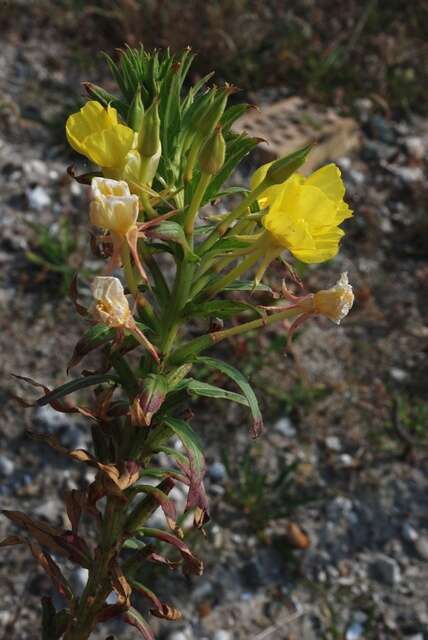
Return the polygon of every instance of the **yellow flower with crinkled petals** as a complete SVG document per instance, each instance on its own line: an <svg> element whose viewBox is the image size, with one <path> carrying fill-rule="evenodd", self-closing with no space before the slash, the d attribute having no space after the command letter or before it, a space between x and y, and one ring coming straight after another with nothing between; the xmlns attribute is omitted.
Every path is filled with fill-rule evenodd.
<svg viewBox="0 0 428 640"><path fill-rule="evenodd" d="M119 123L116 109L110 106L104 108L98 101L89 101L77 112L68 117L66 124L66 133L69 144L78 152L84 155L97 165L107 168L121 167L124 163L128 153L133 147L135 135L131 128Z"/></svg>
<svg viewBox="0 0 428 640"><path fill-rule="evenodd" d="M340 239L345 234L339 226L345 219L352 216L352 212L344 200L345 188L339 168L333 163L325 166L313 173L307 178L299 174L294 174L282 184L269 187L258 200L262 208L268 207L268 211L261 222L268 233L268 239L277 250L286 249L304 263L319 263L333 258L338 252ZM262 181L270 165L264 165L253 175L251 187L255 187Z"/></svg>

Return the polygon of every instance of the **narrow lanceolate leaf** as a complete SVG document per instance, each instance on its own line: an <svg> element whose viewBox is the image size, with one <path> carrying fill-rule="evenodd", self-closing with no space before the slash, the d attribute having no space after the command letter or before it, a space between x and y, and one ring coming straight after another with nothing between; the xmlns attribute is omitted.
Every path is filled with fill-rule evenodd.
<svg viewBox="0 0 428 640"><path fill-rule="evenodd" d="M105 383L113 383L117 384L118 378L111 374L95 374L73 380L58 387L37 400L37 406L43 406L68 395L78 390L92 386L96 386Z"/></svg>
<svg viewBox="0 0 428 640"><path fill-rule="evenodd" d="M197 358L197 362L199 362L214 370L220 371L234 381L240 388L247 400L254 420L251 430L252 437L256 438L263 432L263 420L256 396L249 382L241 372L231 365L227 363L214 358L201 356Z"/></svg>
<svg viewBox="0 0 428 640"><path fill-rule="evenodd" d="M198 396L209 397L228 400L247 406L249 406L249 402L245 396L227 390L195 379L188 379L187 389L190 393Z"/></svg>
<svg viewBox="0 0 428 640"><path fill-rule="evenodd" d="M186 511L195 508L195 515L194 522L196 526L201 527L209 520L208 511L208 501L203 483L203 479L205 474L205 462L202 450L202 445L197 435L191 428L189 424L182 420L170 417L166 417L164 421L181 440L187 452L189 459L189 465L182 465L177 461L178 466L186 476L189 485L189 489L187 498Z"/></svg>
<svg viewBox="0 0 428 640"><path fill-rule="evenodd" d="M145 537L155 538L161 541L176 547L182 556L184 565L183 568L183 572L187 574L202 575L203 571L203 562L194 555L186 543L176 536L160 529L150 528L145 527L139 530L139 534Z"/></svg>
<svg viewBox="0 0 428 640"><path fill-rule="evenodd" d="M83 336L77 343L67 367L67 372L73 367L77 365L87 354L114 339L117 332L113 329L101 324L96 324L88 329Z"/></svg>
<svg viewBox="0 0 428 640"><path fill-rule="evenodd" d="M143 584L133 579L132 578L131 583L134 589L138 591L141 595L149 600L154 606L149 612L156 617L157 617L173 621L181 620L183 614L177 609L161 601L156 594Z"/></svg>
<svg viewBox="0 0 428 640"><path fill-rule="evenodd" d="M253 305L237 301L229 300L213 300L200 303L190 303L184 308L183 313L187 316L212 317L227 318L235 316L246 311L253 311L258 312L258 308Z"/></svg>
<svg viewBox="0 0 428 640"><path fill-rule="evenodd" d="M174 531L176 528L176 521L177 517L175 505L165 492L158 487L152 485L140 484L133 488L133 492L145 493L147 496L151 496L162 509L169 527ZM129 529L131 531L141 525L139 523L130 521ZM138 505L136 509L138 511Z"/></svg>
<svg viewBox="0 0 428 640"><path fill-rule="evenodd" d="M127 612L123 614L122 619L128 624L135 627L143 636L147 640L155 640L155 637L150 627L146 621L140 613L132 607L127 610Z"/></svg>

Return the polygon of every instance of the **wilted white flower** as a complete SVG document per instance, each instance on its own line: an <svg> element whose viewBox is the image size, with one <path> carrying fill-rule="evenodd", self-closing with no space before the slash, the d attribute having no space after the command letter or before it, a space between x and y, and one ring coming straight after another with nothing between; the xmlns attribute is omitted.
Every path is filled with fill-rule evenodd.
<svg viewBox="0 0 428 640"><path fill-rule="evenodd" d="M124 181L122 181L97 177L92 179L91 188L90 219L92 224L96 226L110 231L120 236L125 236L132 229L136 227L139 209L139 201L138 196L130 193L128 184Z"/></svg>

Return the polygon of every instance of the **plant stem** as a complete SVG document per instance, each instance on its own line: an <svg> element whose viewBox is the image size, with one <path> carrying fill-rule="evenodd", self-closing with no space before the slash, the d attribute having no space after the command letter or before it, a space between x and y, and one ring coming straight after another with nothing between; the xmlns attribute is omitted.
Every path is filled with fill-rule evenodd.
<svg viewBox="0 0 428 640"><path fill-rule="evenodd" d="M252 191L251 191L237 207L224 217L224 218L205 241L198 249L198 254L201 255L207 251L225 234L227 230L234 221L240 218L244 215L248 208L270 185L264 180Z"/></svg>
<svg viewBox="0 0 428 640"><path fill-rule="evenodd" d="M211 180L211 175L207 173L202 172L197 186L186 214L184 222L184 227L186 235L189 239L192 236L195 219L199 211L203 196Z"/></svg>
<svg viewBox="0 0 428 640"><path fill-rule="evenodd" d="M269 326L276 323L303 313L302 309L292 304L291 306L277 313L261 318L237 325L228 329L210 333L199 337L184 345L172 353L169 359L170 363L179 364L190 360L204 350L225 339L263 327Z"/></svg>
<svg viewBox="0 0 428 640"><path fill-rule="evenodd" d="M267 248L262 244L254 248L253 252L245 258L245 259L206 290L206 295L210 297L223 290L227 285L236 280L244 273L250 269L265 252Z"/></svg>

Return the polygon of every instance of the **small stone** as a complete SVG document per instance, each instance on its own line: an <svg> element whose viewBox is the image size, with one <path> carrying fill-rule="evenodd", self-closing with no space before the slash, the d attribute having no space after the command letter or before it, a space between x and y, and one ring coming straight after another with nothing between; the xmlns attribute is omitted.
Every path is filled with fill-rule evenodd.
<svg viewBox="0 0 428 640"><path fill-rule="evenodd" d="M15 465L13 461L9 458L5 456L0 456L0 475L7 477L12 475L13 474L15 469Z"/></svg>
<svg viewBox="0 0 428 640"><path fill-rule="evenodd" d="M405 147L408 154L413 158L417 160L422 160L424 157L427 149L423 139L419 137L415 136L411 136L406 138L404 142Z"/></svg>
<svg viewBox="0 0 428 640"><path fill-rule="evenodd" d="M219 630L215 631L212 637L212 640L233 640L233 636L232 632L225 630Z"/></svg>
<svg viewBox="0 0 428 640"><path fill-rule="evenodd" d="M86 585L88 578L88 570L84 568L80 568L73 570L70 576L70 582L71 586L76 594L77 596L81 595Z"/></svg>
<svg viewBox="0 0 428 640"><path fill-rule="evenodd" d="M362 636L364 632L364 628L362 624L358 622L354 622L347 628L345 636L345 640L359 640Z"/></svg>
<svg viewBox="0 0 428 640"><path fill-rule="evenodd" d="M38 506L34 511L35 515L44 517L45 518L52 523L58 520L60 514L63 510L63 504L58 500L54 499L50 499Z"/></svg>
<svg viewBox="0 0 428 640"><path fill-rule="evenodd" d="M357 185L360 185L364 183L366 178L365 174L362 172L354 169L350 171L349 176L352 181Z"/></svg>
<svg viewBox="0 0 428 640"><path fill-rule="evenodd" d="M391 367L389 371L390 375L395 381L400 382L404 382L408 377L408 373L404 370L400 368L396 367Z"/></svg>
<svg viewBox="0 0 428 640"><path fill-rule="evenodd" d="M379 140L387 144L394 144L396 140L396 137L393 129L390 123L382 116L378 114L375 114L370 117L369 124L370 129L372 134L374 138Z"/></svg>
<svg viewBox="0 0 428 640"><path fill-rule="evenodd" d="M334 451L340 451L342 448L341 442L339 438L335 436L328 436L325 441L326 447L331 450Z"/></svg>
<svg viewBox="0 0 428 640"><path fill-rule="evenodd" d="M51 202L51 198L45 189L39 185L34 188L27 191L28 202L30 207L38 211L39 211L50 206Z"/></svg>
<svg viewBox="0 0 428 640"><path fill-rule="evenodd" d="M280 433L284 436L288 438L295 438L297 432L291 421L289 417L283 417L276 422L274 426L274 430Z"/></svg>
<svg viewBox="0 0 428 640"><path fill-rule="evenodd" d="M375 578L389 585L393 586L397 584L401 581L401 572L398 563L392 558L383 554L382 554L374 561L371 567Z"/></svg>
<svg viewBox="0 0 428 640"><path fill-rule="evenodd" d="M211 495L219 497L223 497L225 495L226 489L222 486L218 484L214 484L209 487L209 491Z"/></svg>
<svg viewBox="0 0 428 640"><path fill-rule="evenodd" d="M389 165L389 170L400 178L403 182L407 183L411 183L420 182L424 179L424 170L420 167L415 167L403 166Z"/></svg>
<svg viewBox="0 0 428 640"><path fill-rule="evenodd" d="M345 467L350 467L354 466L354 460L351 455L344 453L346 454L341 454L339 457L339 462Z"/></svg>
<svg viewBox="0 0 428 640"><path fill-rule="evenodd" d="M415 548L421 559L428 561L428 538L424 537L418 537L416 541L415 542Z"/></svg>
<svg viewBox="0 0 428 640"><path fill-rule="evenodd" d="M359 98L355 100L354 105L358 115L363 122L367 121L368 118L373 109L373 103L371 99L367 98Z"/></svg>
<svg viewBox="0 0 428 640"><path fill-rule="evenodd" d="M404 539L409 542L415 542L418 538L419 537L417 532L410 523L406 522L405 522L402 527L402 534Z"/></svg>
<svg viewBox="0 0 428 640"><path fill-rule="evenodd" d="M220 483L226 480L227 476L227 472L226 468L224 464L220 462L214 462L207 468L208 476L215 482Z"/></svg>
<svg viewBox="0 0 428 640"><path fill-rule="evenodd" d="M361 152L362 158L368 162L378 162L381 160L387 161L391 161L396 155L397 151L396 147L390 145L380 141L376 140L365 140Z"/></svg>
<svg viewBox="0 0 428 640"><path fill-rule="evenodd" d="M173 631L172 633L168 635L168 640L192 640L194 639L194 635L191 627L190 626L178 631Z"/></svg>

